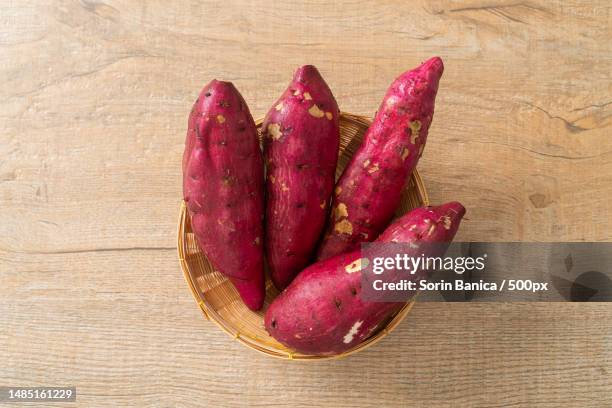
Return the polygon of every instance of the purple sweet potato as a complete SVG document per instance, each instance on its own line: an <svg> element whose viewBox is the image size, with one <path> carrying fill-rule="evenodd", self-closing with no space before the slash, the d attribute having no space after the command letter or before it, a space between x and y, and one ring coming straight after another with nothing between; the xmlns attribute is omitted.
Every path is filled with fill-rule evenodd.
<svg viewBox="0 0 612 408"><path fill-rule="evenodd" d="M214 80L203 88L192 109L189 119L183 163L183 193L198 244L216 269L229 278L235 286L246 305L253 310L262 308L265 292L263 262L263 213L264 202L263 179L263 161L254 121L244 100L232 83Z"/></svg>
<svg viewBox="0 0 612 408"><path fill-rule="evenodd" d="M334 176L338 157L339 137L339 109L331 91L315 67L308 64L298 69L288 87L268 112L263 123L265 160L267 167L266 195L267 200L265 225L266 229L265 249L273 283L280 290L284 289L312 258L328 215L329 201L334 185Z"/></svg>
<svg viewBox="0 0 612 408"><path fill-rule="evenodd" d="M268 309L265 316L265 328L277 340L288 347L306 354L326 355L339 354L357 345L374 333L382 323L406 303L400 302L369 302L361 299L361 270L367 260L362 257L360 249L349 253L344 253L312 265L300 273L286 290L278 296ZM425 245L429 243L450 243L454 236L465 213L464 207L455 201L440 206L415 209L399 219L386 229L377 241L415 244L414 254L409 256L443 256L444 245ZM413 275L413 280L422 279L426 274L423 270Z"/></svg>
<svg viewBox="0 0 612 408"><path fill-rule="evenodd" d="M416 166L424 147L434 110L434 104L440 78L443 71L443 64L441 58L435 57L427 61L417 68L402 74L393 82L387 92L371 125L364 136L364 140L344 171L336 186L331 215L324 238L318 250L317 259L322 260L338 254L356 249L361 242L373 241L391 220L400 201L402 191L410 175Z"/></svg>

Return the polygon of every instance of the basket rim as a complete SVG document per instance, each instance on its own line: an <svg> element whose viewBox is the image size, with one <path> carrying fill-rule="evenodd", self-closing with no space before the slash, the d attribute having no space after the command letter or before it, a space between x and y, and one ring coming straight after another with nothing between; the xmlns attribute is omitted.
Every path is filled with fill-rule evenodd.
<svg viewBox="0 0 612 408"><path fill-rule="evenodd" d="M177 246L179 263L185 279L192 295L205 319L213 322L223 331L235 340L252 349L269 356L285 360L316 361L340 359L365 349L377 343L394 330L410 311L414 305L417 296L415 296L390 318L385 327L372 336L348 350L342 353L334 355L312 355L275 348L263 347L259 340L236 330L225 323L225 319L217 313L198 288L185 257L187 250L187 242L184 238L186 221L188 214L185 201L181 199L177 232ZM424 183L416 168L411 175L423 205L429 205L429 198ZM346 112L340 112L340 118L358 123L366 127L371 124L371 120L367 117ZM256 125L260 126L263 122L263 118L256 120Z"/></svg>

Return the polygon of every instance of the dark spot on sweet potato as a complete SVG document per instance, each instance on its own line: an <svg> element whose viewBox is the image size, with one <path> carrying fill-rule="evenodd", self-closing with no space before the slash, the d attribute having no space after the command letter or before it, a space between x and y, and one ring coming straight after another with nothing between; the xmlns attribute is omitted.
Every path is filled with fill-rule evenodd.
<svg viewBox="0 0 612 408"><path fill-rule="evenodd" d="M305 203L301 202L296 204L296 208L303 208L305 207Z"/></svg>
<svg viewBox="0 0 612 408"><path fill-rule="evenodd" d="M363 203L362 206L362 208L366 209L369 208L369 203Z"/></svg>
<svg viewBox="0 0 612 408"><path fill-rule="evenodd" d="M286 255L287 257L291 257L295 256L295 253L293 251L289 250L286 251Z"/></svg>
<svg viewBox="0 0 612 408"><path fill-rule="evenodd" d="M224 185L228 186L232 184L232 177L228 175L224 175L226 176L223 176L222 181Z"/></svg>
<svg viewBox="0 0 612 408"><path fill-rule="evenodd" d="M206 92L205 95L205 97L210 97L211 95L211 93L210 92Z"/></svg>
<svg viewBox="0 0 612 408"><path fill-rule="evenodd" d="M218 106L226 108L230 106L229 102L227 101L223 101L223 100L219 102L218 101Z"/></svg>
<svg viewBox="0 0 612 408"><path fill-rule="evenodd" d="M353 287L351 287L350 290L352 295L355 296L357 295L357 289Z"/></svg>
<svg viewBox="0 0 612 408"><path fill-rule="evenodd" d="M277 329L277 323L275 319L272 319L271 323L271 327L275 329L276 327Z"/></svg>
<svg viewBox="0 0 612 408"><path fill-rule="evenodd" d="M301 170L309 168L309 165L307 164L297 164L296 167L298 170Z"/></svg>
<svg viewBox="0 0 612 408"><path fill-rule="evenodd" d="M292 126L288 126L283 129L283 134L287 134L291 132L293 129L293 127Z"/></svg>
<svg viewBox="0 0 612 408"><path fill-rule="evenodd" d="M336 298L334 300L335 307L339 310L341 310L342 305L342 301L340 299Z"/></svg>

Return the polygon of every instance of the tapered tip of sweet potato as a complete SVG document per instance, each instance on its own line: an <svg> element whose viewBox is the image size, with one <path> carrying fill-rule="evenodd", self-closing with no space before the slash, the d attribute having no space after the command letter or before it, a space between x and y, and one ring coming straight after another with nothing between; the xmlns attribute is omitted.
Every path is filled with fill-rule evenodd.
<svg viewBox="0 0 612 408"><path fill-rule="evenodd" d="M460 220L465 215L466 211L465 207L458 202L454 201L453 202L449 202L441 205L437 207L435 207L435 211L441 215L447 215L451 216L451 218Z"/></svg>
<svg viewBox="0 0 612 408"><path fill-rule="evenodd" d="M232 82L214 79L206 85L202 90L200 96L200 102L203 103L206 101L218 101L230 98L231 99L237 99L239 94L237 89Z"/></svg>
<svg viewBox="0 0 612 408"><path fill-rule="evenodd" d="M444 66L441 57L432 57L414 69L404 72L395 82L404 83L410 78L409 83L415 83L414 88L428 89L434 92L429 100L424 101L431 105L432 109L439 82L444 70Z"/></svg>
<svg viewBox="0 0 612 408"><path fill-rule="evenodd" d="M396 220L389 226L385 230L377 239L378 242L409 242L415 239L425 242L451 242L456 233L466 211L462 204L458 202L450 202L437 206L420 207L412 210Z"/></svg>
<svg viewBox="0 0 612 408"><path fill-rule="evenodd" d="M443 62L441 58L436 56L429 59L423 63L421 65L418 69L430 73L430 75L440 78L444 70Z"/></svg>
<svg viewBox="0 0 612 408"><path fill-rule="evenodd" d="M216 98L221 97L225 97L228 95L233 95L238 93L237 89L232 82L214 79L202 88L200 96L206 98L210 98L214 97Z"/></svg>
<svg viewBox="0 0 612 408"><path fill-rule="evenodd" d="M292 275L294 274L289 275L285 273L281 277L281 274L277 273L272 273L271 275L271 279L274 285L278 290L282 292L289 284L294 276Z"/></svg>
<svg viewBox="0 0 612 408"><path fill-rule="evenodd" d="M236 89L232 82L214 79L207 85L212 89L222 89L227 88Z"/></svg>
<svg viewBox="0 0 612 408"><path fill-rule="evenodd" d="M434 214L434 223L441 224L443 228L435 228L427 231L427 237L436 240L446 241L451 242L466 212L466 210L464 206L458 202L452 201L438 206L430 207L426 209ZM439 233L443 234L440 236L436 235ZM435 229L436 234L432 234Z"/></svg>
<svg viewBox="0 0 612 408"><path fill-rule="evenodd" d="M224 123L227 118L226 113L229 114L237 112L246 112L250 115L247 105L239 91L232 82L212 79L201 91L195 105L195 109L201 112L215 112L219 123Z"/></svg>
<svg viewBox="0 0 612 408"><path fill-rule="evenodd" d="M257 278L253 280L244 280L233 278L230 279L236 288L241 298L249 309L256 311L260 310L263 306L265 294L264 279L262 275L261 279Z"/></svg>
<svg viewBox="0 0 612 408"><path fill-rule="evenodd" d="M304 65L297 69L295 72L293 80L304 84L308 84L314 81L318 82L323 80L323 79L317 68L313 65Z"/></svg>
<svg viewBox="0 0 612 408"><path fill-rule="evenodd" d="M325 112L317 110L310 113L315 115L324 114L328 119L337 118L338 110L337 103L330 88L316 67L312 65L304 65L297 69L294 74L291 84L286 92L290 92L295 96L303 92L305 100L312 99L316 102L319 109L325 108Z"/></svg>

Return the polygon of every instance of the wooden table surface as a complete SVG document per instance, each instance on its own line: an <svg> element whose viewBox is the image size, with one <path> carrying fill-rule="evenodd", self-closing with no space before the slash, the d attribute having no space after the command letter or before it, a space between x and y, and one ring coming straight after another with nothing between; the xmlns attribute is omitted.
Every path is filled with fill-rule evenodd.
<svg viewBox="0 0 612 408"><path fill-rule="evenodd" d="M317 64L335 93L342 110L372 116L393 77L433 55L441 55L446 65L427 148L419 166L433 203L453 199L463 201L469 212L458 239L486 241L612 241L612 126L612 13L610 1L430 1L414 2L324 1L231 3L192 1L82 1L1 2L0 11L0 385L76 385L79 406L286 407L422 406L509 407L612 407L612 307L608 304L464 304L418 303L398 329L376 346L341 361L313 363L278 361L244 348L202 318L179 269L175 241L181 190L180 164L188 111L200 88L213 77L233 81L246 98L255 117L261 117L284 88L298 64Z"/></svg>

